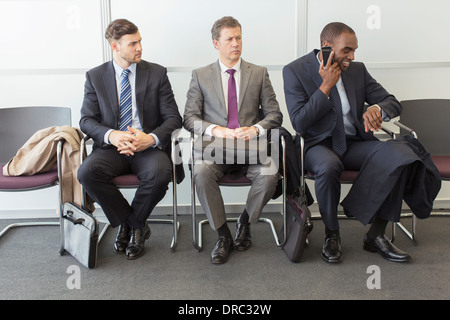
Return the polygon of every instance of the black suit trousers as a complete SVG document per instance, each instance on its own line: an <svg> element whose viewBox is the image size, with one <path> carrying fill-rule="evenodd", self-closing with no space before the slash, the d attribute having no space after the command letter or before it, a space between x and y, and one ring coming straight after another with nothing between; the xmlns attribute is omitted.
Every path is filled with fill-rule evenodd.
<svg viewBox="0 0 450 320"><path fill-rule="evenodd" d="M383 163L379 163L368 165L372 154L382 148L384 142L376 140L365 141L353 136L347 136L347 151L341 160L332 150L331 139L326 139L319 144L308 148L305 154L305 170L314 174L316 198L319 206L320 213L326 227L331 230L335 230L339 229L339 224L337 216L338 207L341 195L341 188L340 177L343 170L348 170L359 171L363 165L370 170L378 170L381 174L387 167L393 165L388 160ZM376 206L375 212L382 208L395 208L395 211L400 211L402 199L402 195L386 197L374 205ZM380 217L389 220L393 220L392 211L386 212L380 210ZM383 186L384 181L366 181L368 186L374 183ZM352 213L358 218L365 212ZM396 190L402 193L402 190L396 186ZM389 155L385 157L388 159Z"/></svg>
<svg viewBox="0 0 450 320"><path fill-rule="evenodd" d="M83 162L78 171L78 178L90 197L100 205L113 228L126 222L131 226L137 228L142 228L154 208L164 196L167 190L172 177L172 163L166 152L158 148L150 148L142 152L138 152L133 156L121 155L114 146L103 148L95 148L92 152ZM117 187L113 184L112 179L117 176L126 174L133 173L138 176L140 184L135 193L134 198L130 205Z"/></svg>

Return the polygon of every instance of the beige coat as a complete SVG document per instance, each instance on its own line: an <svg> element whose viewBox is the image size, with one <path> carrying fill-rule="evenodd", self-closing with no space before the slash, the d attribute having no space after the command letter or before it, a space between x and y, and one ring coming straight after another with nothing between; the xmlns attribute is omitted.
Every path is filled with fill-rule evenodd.
<svg viewBox="0 0 450 320"><path fill-rule="evenodd" d="M57 165L57 147L59 141L63 141L61 160L61 193L63 204L66 202L72 202L80 206L82 205L82 191L81 186L77 178L77 172L81 162L80 151L81 140L83 139L83 134L79 129L68 126L54 126L37 131L18 151L16 155L3 167L3 175L8 176L31 175L41 172L49 171ZM93 206L90 202L88 206L88 210L93 210Z"/></svg>

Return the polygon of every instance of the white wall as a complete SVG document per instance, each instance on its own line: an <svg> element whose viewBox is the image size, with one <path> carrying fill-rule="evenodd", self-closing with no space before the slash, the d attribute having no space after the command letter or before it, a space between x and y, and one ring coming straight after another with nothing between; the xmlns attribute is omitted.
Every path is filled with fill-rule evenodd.
<svg viewBox="0 0 450 320"><path fill-rule="evenodd" d="M359 45L355 59L365 62L372 75L399 99L432 98L450 98L447 86L450 82L449 42L442 39L448 39L446 14L450 9L450 2L443 0L418 1L358 0L281 0L229 0L225 2L218 0L58 0L11 1L0 0L0 35L2 52L0 62L0 107L35 105L64 105L72 108L73 126L78 127L83 94L84 74L87 70L100 64L109 56L109 51L104 52L103 39L105 24L115 18L124 17L136 23L143 38L143 58L167 67L180 112L183 112L192 69L211 63L217 59L217 53L211 42L210 28L215 20L226 15L232 15L240 21L243 27L243 59L267 67L285 119L283 124L287 129L292 130L285 104L281 72L282 66L319 46L319 34L324 25L331 21L342 21L352 26L358 35ZM56 188L20 194L0 193L0 218L33 210L37 212L52 212L56 199ZM245 202L246 192L226 189L223 194L228 204L241 204ZM190 204L188 176L179 187L179 205ZM438 199L448 199L449 191L445 184ZM160 206L171 205L170 190ZM132 192L125 191L128 197L132 198ZM276 205L281 201L277 200L271 203Z"/></svg>

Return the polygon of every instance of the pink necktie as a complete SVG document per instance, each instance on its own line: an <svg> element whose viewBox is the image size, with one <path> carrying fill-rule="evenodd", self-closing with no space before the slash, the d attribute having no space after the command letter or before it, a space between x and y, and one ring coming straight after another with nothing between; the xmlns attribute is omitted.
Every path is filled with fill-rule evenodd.
<svg viewBox="0 0 450 320"><path fill-rule="evenodd" d="M237 106L237 100L236 83L234 78L234 74L236 70L232 69L225 71L230 74L229 80L228 83L228 120L227 127L231 129L235 129L239 127L238 111Z"/></svg>

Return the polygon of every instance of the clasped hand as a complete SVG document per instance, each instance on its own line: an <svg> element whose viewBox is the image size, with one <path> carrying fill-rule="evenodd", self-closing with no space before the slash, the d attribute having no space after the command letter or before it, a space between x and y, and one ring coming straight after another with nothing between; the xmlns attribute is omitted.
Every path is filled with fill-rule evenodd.
<svg viewBox="0 0 450 320"><path fill-rule="evenodd" d="M115 130L110 134L109 139L112 144L117 147L120 154L124 154L129 156L134 155L135 152L143 151L144 150L155 144L155 140L153 136L145 133L140 130L134 128L128 127L126 131L121 131Z"/></svg>
<svg viewBox="0 0 450 320"><path fill-rule="evenodd" d="M237 139L246 140L250 140L257 136L258 134L257 128L252 126L253 127L241 127L234 129L227 128L225 127L217 126L212 129L212 132L213 136L220 138Z"/></svg>

